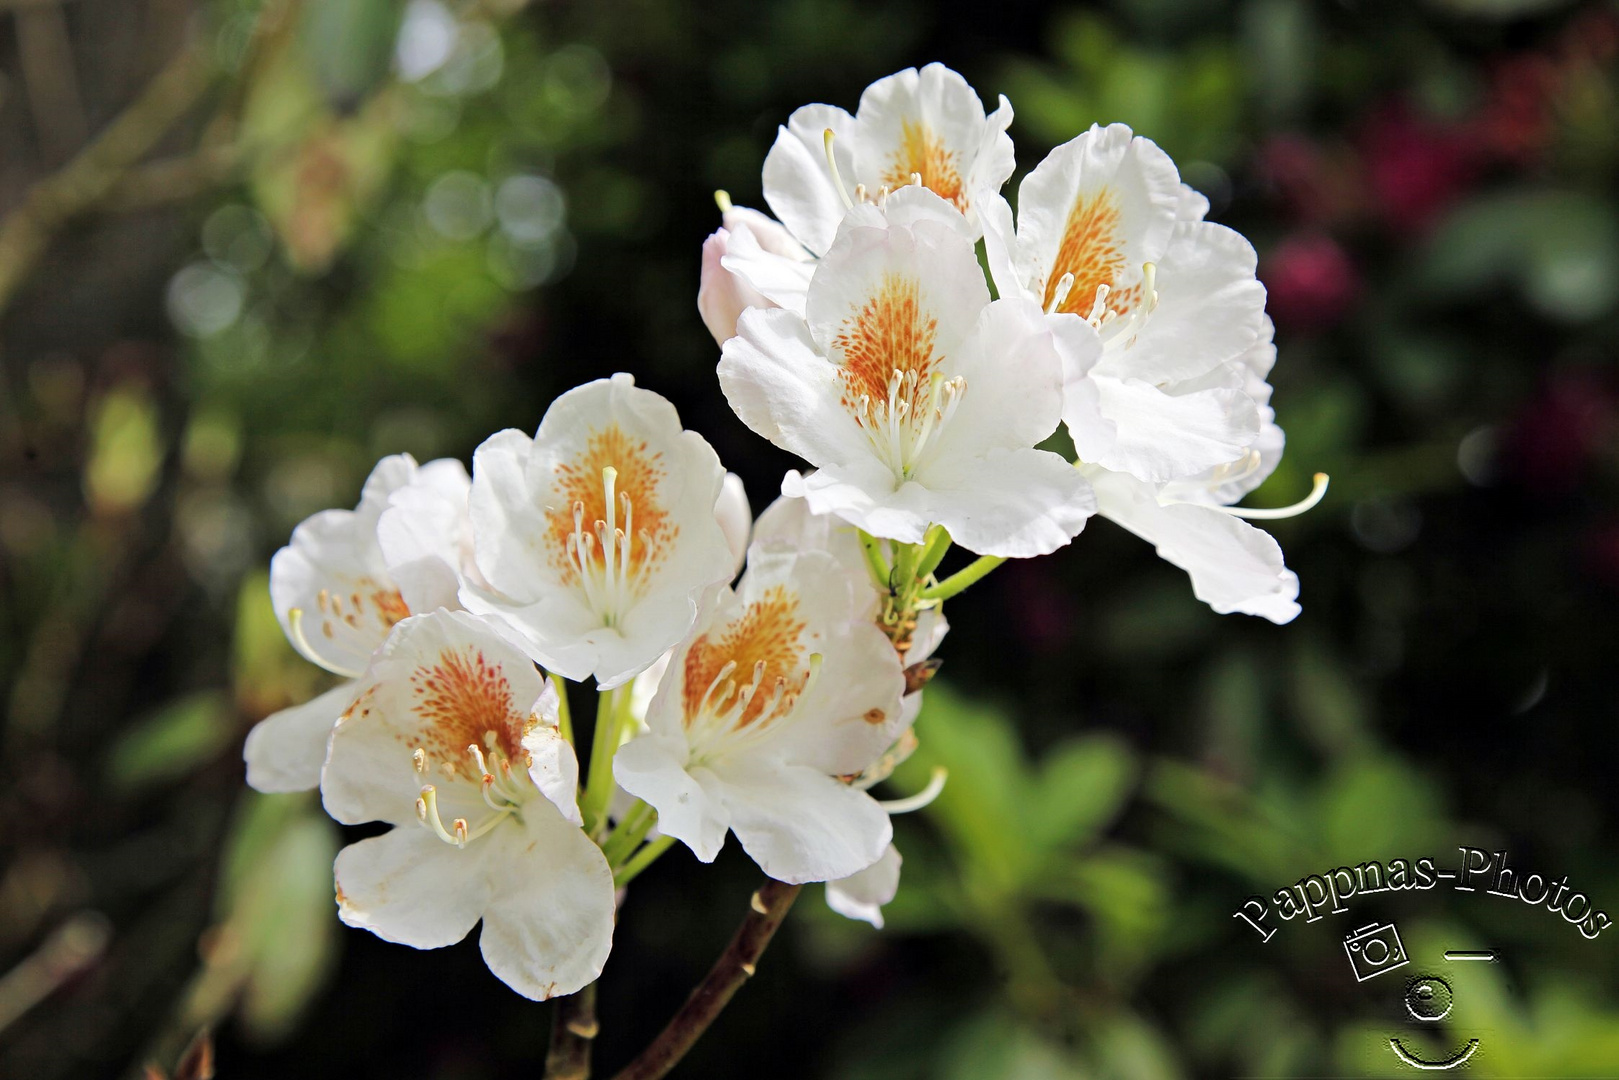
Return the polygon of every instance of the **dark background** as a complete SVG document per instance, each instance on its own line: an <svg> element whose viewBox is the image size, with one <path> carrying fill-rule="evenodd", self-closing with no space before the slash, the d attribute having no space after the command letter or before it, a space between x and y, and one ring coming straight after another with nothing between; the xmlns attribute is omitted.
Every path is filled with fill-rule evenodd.
<svg viewBox="0 0 1619 1080"><path fill-rule="evenodd" d="M1277 328L1276 405L1289 453L1254 503L1291 503L1319 469L1334 479L1319 509L1273 527L1302 583L1303 616L1287 627L1209 612L1149 547L1099 518L1062 553L1001 569L952 606L944 669L894 791L918 789L934 763L952 769L945 797L897 826L906 875L882 933L831 915L812 886L754 979L676 1076L967 1078L1394 1075L1390 1031L1435 1058L1478 1036L1474 1075L1603 1076L1619 1072L1619 1004L1613 931L1590 942L1556 915L1505 899L1433 890L1281 927L1267 944L1230 915L1247 899L1346 863L1430 856L1453 870L1469 844L1617 906L1615 643L1619 602L1615 342L1619 276L1619 10L1610 4L1483 0L1413 3L1187 0L949 6L883 1L451 3L45 0L0 4L0 618L5 719L0 776L0 1077L111 1077L174 1055L197 1028L217 1029L220 1076L538 1076L550 1015L490 977L472 944L419 954L335 923L329 861L341 839L312 798L255 796L241 785L240 741L253 721L322 687L279 636L265 590L267 558L309 512L349 504L378 455L460 456L500 426L531 429L557 392L620 369L673 400L764 508L791 460L747 431L724 404L695 302L699 243L718 223L714 188L762 209L757 175L778 123L812 100L854 108L867 82L936 59L1015 103L1020 170L1094 121L1126 121L1167 148L1222 221L1254 240ZM675 850L632 888L600 991L602 1075L629 1059L677 1006L740 919L758 874L732 846L710 870ZM1456 1009L1431 1033L1402 1028L1402 975L1355 984L1339 944L1346 933L1391 918L1424 971L1448 948L1495 947L1503 962L1454 971ZM402 25L431 51L434 26L458 25L447 62L422 78L395 60ZM521 205L510 178L566 201Z"/></svg>

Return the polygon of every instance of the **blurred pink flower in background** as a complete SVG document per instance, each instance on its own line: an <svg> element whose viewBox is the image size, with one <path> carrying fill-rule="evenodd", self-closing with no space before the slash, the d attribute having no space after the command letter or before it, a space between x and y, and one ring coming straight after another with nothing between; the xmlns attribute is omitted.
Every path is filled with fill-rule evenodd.
<svg viewBox="0 0 1619 1080"><path fill-rule="evenodd" d="M1346 251L1334 238L1324 233L1295 233L1271 248L1260 260L1259 275L1268 290L1268 310L1278 325L1289 329L1316 331L1328 329L1340 322L1358 297L1361 287L1359 274Z"/></svg>

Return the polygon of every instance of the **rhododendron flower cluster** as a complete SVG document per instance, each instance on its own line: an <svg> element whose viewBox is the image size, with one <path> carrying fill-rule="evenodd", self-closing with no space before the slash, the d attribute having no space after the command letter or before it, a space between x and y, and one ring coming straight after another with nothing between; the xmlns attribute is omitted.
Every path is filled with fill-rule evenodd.
<svg viewBox="0 0 1619 1080"><path fill-rule="evenodd" d="M732 839L774 880L825 883L834 910L878 925L901 880L890 815L925 807L946 777L917 792L889 792L893 770L927 734L913 730L947 625L941 606L1005 560L1056 553L1099 513L1155 544L1215 610L1290 620L1299 586L1272 537L1242 520L1298 512L1233 507L1276 468L1283 446L1266 379L1276 356L1252 248L1235 232L1204 220L1207 207L1160 148L1121 125L1093 128L1053 151L1021 181L1015 214L1000 190L1014 172L1010 102L989 111L959 74L933 64L874 82L853 114L816 104L792 114L763 165L763 191L775 218L719 198L724 224L703 246L698 308L719 346L717 385L745 425L803 460L756 522L738 480L666 399L622 373L569 390L549 405L533 431L498 431L463 464L392 456L377 464L354 510L324 510L299 526L270 566L274 610L296 650L341 680L313 701L262 720L245 744L249 784L266 792L318 789L337 821L390 827L343 850L334 867L339 918L389 940L427 949L461 941L477 924L489 969L521 994L538 999L578 992L601 974L626 887L676 843L707 863ZM598 705L589 732L569 714L568 684L592 684ZM939 574L952 545L979 556L953 575ZM1050 449L1065 429L1074 459Z"/></svg>

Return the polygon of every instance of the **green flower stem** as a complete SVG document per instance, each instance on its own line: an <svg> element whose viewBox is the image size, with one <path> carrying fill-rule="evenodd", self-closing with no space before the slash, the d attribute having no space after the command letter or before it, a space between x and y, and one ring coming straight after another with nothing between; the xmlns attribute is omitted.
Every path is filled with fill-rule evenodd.
<svg viewBox="0 0 1619 1080"><path fill-rule="evenodd" d="M558 721L559 731L563 738L571 745L573 744L573 730L566 681L555 673L549 673L548 677L557 692L559 700L558 709Z"/></svg>
<svg viewBox="0 0 1619 1080"><path fill-rule="evenodd" d="M924 546L915 571L916 580L924 580L936 570L951 547L951 539L947 531L942 526L935 524L929 528Z"/></svg>
<svg viewBox="0 0 1619 1080"><path fill-rule="evenodd" d="M602 847L610 866L617 866L624 862L641 843L656 822L656 813L646 802L638 801L635 806L619 823Z"/></svg>
<svg viewBox="0 0 1619 1080"><path fill-rule="evenodd" d="M940 582L921 591L917 598L926 601L938 601L948 599L955 596L977 582L1006 561L1006 557L990 556L981 556L962 570Z"/></svg>
<svg viewBox="0 0 1619 1080"><path fill-rule="evenodd" d="M662 835L646 844L621 867L614 872L614 883L618 888L626 885L660 857L674 842L674 838L668 835Z"/></svg>
<svg viewBox="0 0 1619 1080"><path fill-rule="evenodd" d="M881 551L881 541L861 530L858 535L868 569L875 585L881 592L886 592L890 589L891 579L891 571Z"/></svg>
<svg viewBox="0 0 1619 1080"><path fill-rule="evenodd" d="M892 544L894 551L894 571L890 590L904 599L910 595L915 582L918 556L923 545L896 543Z"/></svg>
<svg viewBox="0 0 1619 1080"><path fill-rule="evenodd" d="M609 691L599 691L597 713L586 788L580 802L580 810L587 830L593 836L599 836L606 826L606 813L613 787L612 761L619 743L621 722L628 690L627 686Z"/></svg>

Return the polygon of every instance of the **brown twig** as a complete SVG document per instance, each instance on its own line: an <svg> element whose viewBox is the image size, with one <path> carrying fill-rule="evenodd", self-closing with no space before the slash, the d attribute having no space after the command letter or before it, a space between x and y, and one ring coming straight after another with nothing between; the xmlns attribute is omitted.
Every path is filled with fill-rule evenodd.
<svg viewBox="0 0 1619 1080"><path fill-rule="evenodd" d="M616 1075L613 1080L658 1080L666 1075L684 1056L718 1016L745 981L755 973L757 963L803 887L769 879L751 898L750 910L719 959L658 1037L633 1061Z"/></svg>
<svg viewBox="0 0 1619 1080"><path fill-rule="evenodd" d="M599 1028L595 1010L596 986L593 982L572 995L559 999L554 1006L551 1039L544 1072L544 1080L588 1080L591 1067L591 1049Z"/></svg>
<svg viewBox="0 0 1619 1080"><path fill-rule="evenodd" d="M215 71L206 42L200 38L187 45L116 119L59 171L35 184L0 226L0 312L6 307L53 237L65 223L95 205L140 160L197 101L212 81Z"/></svg>

